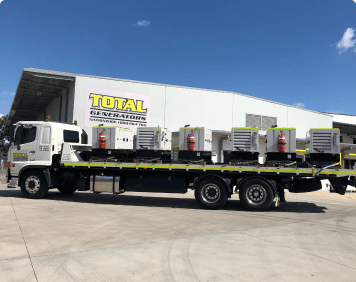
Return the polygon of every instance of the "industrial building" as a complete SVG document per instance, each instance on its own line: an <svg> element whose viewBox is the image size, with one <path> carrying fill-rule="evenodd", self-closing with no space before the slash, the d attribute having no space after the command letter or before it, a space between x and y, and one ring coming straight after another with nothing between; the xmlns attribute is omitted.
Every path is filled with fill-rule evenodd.
<svg viewBox="0 0 356 282"><path fill-rule="evenodd" d="M138 126L158 126L165 127L173 132L172 145L177 145L179 128L186 125L210 128L213 132L213 155L217 161L221 161L223 149L229 149L229 136L232 127L259 127L263 136L268 127L274 126L283 127L295 127L297 140L304 140L310 128L328 128L340 126L342 137L349 143L354 143L353 135L356 139L356 124L348 123L338 115L334 115L313 111L233 92L203 89L120 79L27 68L22 73L10 112L6 132L10 132L10 125L22 120L44 120L49 114L52 121L72 123L76 120L79 126L85 129L91 141L92 126L100 125L125 127L136 131ZM261 149L265 141L261 138Z"/></svg>

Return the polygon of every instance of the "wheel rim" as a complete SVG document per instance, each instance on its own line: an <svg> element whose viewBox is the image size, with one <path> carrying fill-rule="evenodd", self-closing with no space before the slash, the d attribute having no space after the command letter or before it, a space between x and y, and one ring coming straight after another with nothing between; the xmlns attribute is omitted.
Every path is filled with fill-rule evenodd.
<svg viewBox="0 0 356 282"><path fill-rule="evenodd" d="M37 193L39 191L40 187L40 181L38 177L34 176L31 176L27 178L25 182L25 187L26 191L32 194Z"/></svg>
<svg viewBox="0 0 356 282"><path fill-rule="evenodd" d="M213 203L217 202L220 198L221 196L220 189L217 185L213 184L208 184L204 186L201 191L201 195L203 200L208 203Z"/></svg>
<svg viewBox="0 0 356 282"><path fill-rule="evenodd" d="M265 202L267 197L267 193L264 187L263 187L259 185L253 185L248 188L246 192L246 197L249 203L255 205L259 205Z"/></svg>

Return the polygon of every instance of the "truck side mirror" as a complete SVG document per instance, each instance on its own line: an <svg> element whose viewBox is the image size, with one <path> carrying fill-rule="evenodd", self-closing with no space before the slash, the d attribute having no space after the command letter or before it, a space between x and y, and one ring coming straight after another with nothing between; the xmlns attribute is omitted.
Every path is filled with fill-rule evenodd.
<svg viewBox="0 0 356 282"><path fill-rule="evenodd" d="M14 134L15 127L13 123L10 128L10 142L13 143L14 143L15 139Z"/></svg>
<svg viewBox="0 0 356 282"><path fill-rule="evenodd" d="M21 126L17 128L16 134L14 139L14 143L17 147L18 150L22 149L21 148L20 143L21 145L21 139L23 127Z"/></svg>

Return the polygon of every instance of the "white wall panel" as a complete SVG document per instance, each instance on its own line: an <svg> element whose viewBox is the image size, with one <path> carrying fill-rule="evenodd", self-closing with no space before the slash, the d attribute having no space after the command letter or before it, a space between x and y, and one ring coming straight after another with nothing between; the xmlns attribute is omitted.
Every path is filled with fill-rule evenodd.
<svg viewBox="0 0 356 282"><path fill-rule="evenodd" d="M308 130L313 127L323 127L328 128L332 127L332 117L328 115L314 112L293 107L263 100L261 100L243 96L236 94L234 97L234 114L233 118L234 122L233 126L246 126L246 114L252 114L276 117L278 127L295 127L297 130L297 138L304 138Z"/></svg>
<svg viewBox="0 0 356 282"><path fill-rule="evenodd" d="M246 126L246 114L252 114L266 116L277 117L277 123L278 127L288 127L287 114L287 106L271 102L266 101L244 96L243 95L235 94L234 97L233 107L234 111L233 116L233 127L242 127Z"/></svg>
<svg viewBox="0 0 356 282"><path fill-rule="evenodd" d="M232 94L215 91L184 88L167 86L166 91L166 119L165 126L173 131L177 131L181 127L185 125L204 127L214 130L225 130L230 131L232 126Z"/></svg>
<svg viewBox="0 0 356 282"><path fill-rule="evenodd" d="M292 107L288 107L288 127L296 127L296 138L306 138L306 132L310 130L310 128L332 128L332 116L321 114Z"/></svg>
<svg viewBox="0 0 356 282"><path fill-rule="evenodd" d="M203 126L213 130L223 130L230 131L232 126L246 126L246 114L251 114L274 117L277 117L277 125L280 127L297 127L297 138L304 138L307 131L312 127L332 127L332 117L328 115L322 114L268 101L246 96L240 94L210 90L187 88L175 86L152 84L140 82L114 80L116 79L77 76L75 83L75 96L70 95L68 114L69 122L77 120L79 125L85 128L91 140L91 128L85 127L85 120L86 102L88 98L88 87L127 92L151 97L150 108L150 123L146 126L162 126L166 127L172 131L178 131L180 127L188 124L191 126ZM63 112L66 105L63 100ZM71 104L74 108L73 114ZM74 93L70 90L70 94Z"/></svg>

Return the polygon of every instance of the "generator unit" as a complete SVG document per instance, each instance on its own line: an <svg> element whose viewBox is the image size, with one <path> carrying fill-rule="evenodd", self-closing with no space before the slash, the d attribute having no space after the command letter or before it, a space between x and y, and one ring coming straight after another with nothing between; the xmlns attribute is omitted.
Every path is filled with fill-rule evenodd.
<svg viewBox="0 0 356 282"><path fill-rule="evenodd" d="M239 163L244 162L247 164L251 164L251 162L258 162L259 150L259 128L241 127L233 127L231 131L231 150L227 151L224 151L224 163L231 163L237 162Z"/></svg>
<svg viewBox="0 0 356 282"><path fill-rule="evenodd" d="M306 160L310 162L327 163L336 162L340 162L340 130L336 128L311 128L309 132L310 143L309 158Z"/></svg>
<svg viewBox="0 0 356 282"><path fill-rule="evenodd" d="M136 146L135 159L141 160L154 159L159 159L165 162L171 161L171 153L172 135L171 131L165 128L159 127L138 127L137 129Z"/></svg>
<svg viewBox="0 0 356 282"><path fill-rule="evenodd" d="M270 164L277 163L281 163L296 162L296 128L268 128L267 133L267 145L266 162L269 162Z"/></svg>
<svg viewBox="0 0 356 282"><path fill-rule="evenodd" d="M104 126L94 126L92 133L92 155L95 157L112 157L116 159L123 160L129 160L133 158L133 131L127 128Z"/></svg>
<svg viewBox="0 0 356 282"><path fill-rule="evenodd" d="M212 131L204 127L181 127L179 133L179 146L178 161L182 162L187 161L200 161L211 162L212 148Z"/></svg>

